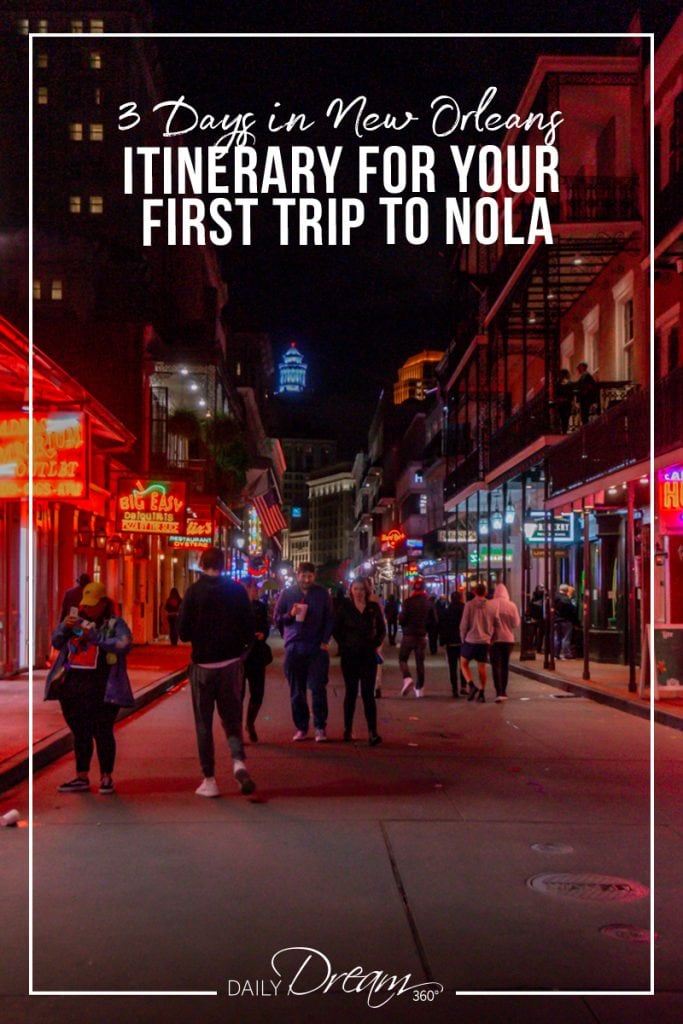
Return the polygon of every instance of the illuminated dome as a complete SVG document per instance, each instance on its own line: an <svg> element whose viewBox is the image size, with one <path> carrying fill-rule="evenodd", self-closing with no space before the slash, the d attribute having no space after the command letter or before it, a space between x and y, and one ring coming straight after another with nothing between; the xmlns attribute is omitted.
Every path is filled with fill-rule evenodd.
<svg viewBox="0 0 683 1024"><path fill-rule="evenodd" d="M289 347L285 352L278 368L279 372L279 379L278 394L302 394L306 388L306 379L308 367L303 356L298 350L295 342L291 342Z"/></svg>

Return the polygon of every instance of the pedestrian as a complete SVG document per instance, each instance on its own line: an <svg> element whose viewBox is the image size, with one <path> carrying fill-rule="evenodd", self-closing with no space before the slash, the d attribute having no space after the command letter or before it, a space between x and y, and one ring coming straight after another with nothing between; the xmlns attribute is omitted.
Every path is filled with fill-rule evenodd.
<svg viewBox="0 0 683 1024"><path fill-rule="evenodd" d="M527 617L533 626L533 643L537 654L542 652L545 634L545 587L539 583L534 590L530 599L527 611Z"/></svg>
<svg viewBox="0 0 683 1024"><path fill-rule="evenodd" d="M564 368L560 370L558 379L555 386L555 408L557 409L561 431L564 435L568 433L571 411L573 400L574 387L571 381L571 375L568 369Z"/></svg>
<svg viewBox="0 0 683 1024"><path fill-rule="evenodd" d="M555 658L566 660L573 660L572 638L574 626L578 619L576 607L570 596L571 588L569 584L564 583L559 586L554 602L554 650Z"/></svg>
<svg viewBox="0 0 683 1024"><path fill-rule="evenodd" d="M245 589L250 600L254 623L254 639L244 663L245 684L243 690L243 698L246 693L247 683L249 688L249 697L246 716L246 727L251 743L259 742L255 726L256 719L264 698L266 669L273 659L272 651L267 642L269 631L268 609L259 597L258 587L252 579L245 583Z"/></svg>
<svg viewBox="0 0 683 1024"><path fill-rule="evenodd" d="M439 621L439 608L435 595L431 595L429 599L433 614L428 621L427 632L430 655L436 655L438 651Z"/></svg>
<svg viewBox="0 0 683 1024"><path fill-rule="evenodd" d="M435 612L425 591L424 581L416 577L411 595L406 599L399 617L399 623L402 628L402 639L399 650L399 663L403 678L401 695L406 697L414 683L408 664L409 655L414 652L417 681L415 687L415 697L422 698L425 679L424 662L427 632L435 617Z"/></svg>
<svg viewBox="0 0 683 1024"><path fill-rule="evenodd" d="M474 588L472 600L466 603L460 626L462 644L461 653L461 668L470 688L468 700L476 699L480 702L485 702L486 666L496 620L496 611L486 597L488 587L483 583L477 583ZM478 668L479 688L474 685L469 663L473 659L477 661Z"/></svg>
<svg viewBox="0 0 683 1024"><path fill-rule="evenodd" d="M367 579L358 578L351 583L350 596L338 607L333 628L333 634L339 647L342 673L345 685L344 712L344 741L352 740L352 726L359 686L367 725L370 747L379 744L381 739L377 732L377 711L375 699L376 673L381 646L386 634L386 627L380 604L372 599Z"/></svg>
<svg viewBox="0 0 683 1024"><path fill-rule="evenodd" d="M593 376L588 370L588 365L585 361L578 364L577 369L579 376L575 385L575 391L577 396L580 412L581 422L583 426L588 423L592 410L599 402L599 387Z"/></svg>
<svg viewBox="0 0 683 1024"><path fill-rule="evenodd" d="M91 576L87 573L83 573L78 577L76 585L66 590L63 596L59 618L60 623L70 614L72 608L78 610L82 597L84 588L91 582Z"/></svg>
<svg viewBox="0 0 683 1024"><path fill-rule="evenodd" d="M254 624L249 599L244 588L222 576L225 563L223 551L215 546L203 550L200 559L202 576L188 587L181 606L179 625L180 639L192 645L189 675L200 765L204 778L195 794L204 797L218 797L220 793L215 776L215 754L213 734L214 708L218 711L232 759L234 776L243 794L247 795L255 791L255 785L246 768L242 732L242 710L244 658L254 636Z"/></svg>
<svg viewBox="0 0 683 1024"><path fill-rule="evenodd" d="M170 642L172 646L178 645L178 623L182 599L180 594L176 587L173 587L164 606L167 618Z"/></svg>
<svg viewBox="0 0 683 1024"><path fill-rule="evenodd" d="M362 577L366 582L368 593L368 600L376 604L380 610L385 626L385 636L386 634L386 619L384 615L383 603L379 596L375 591L374 586L374 579L372 576ZM374 694L376 698L382 698L382 683L384 659L382 655L381 649L378 649L376 659L376 669Z"/></svg>
<svg viewBox="0 0 683 1024"><path fill-rule="evenodd" d="M90 790L89 773L93 752L96 748L100 771L99 793L109 795L114 793L113 773L116 753L114 724L120 708L133 706L134 699L126 668L126 656L132 644L131 630L123 619L115 615L113 604L101 582L90 582L84 585L76 615L68 613L53 633L51 645L60 652L47 677L44 700L59 700L63 716L72 734L76 765L76 777L58 787L59 792L67 793L86 792Z"/></svg>
<svg viewBox="0 0 683 1024"><path fill-rule="evenodd" d="M450 594L450 601L440 621L439 642L445 648L453 697L459 698L458 685L460 683L460 693L464 695L468 692L467 682L460 667L461 647L460 625L465 607L462 592L455 591Z"/></svg>
<svg viewBox="0 0 683 1024"><path fill-rule="evenodd" d="M391 593L386 599L384 611L387 628L388 641L391 646L395 646L398 624L399 608L399 604L395 594Z"/></svg>
<svg viewBox="0 0 683 1024"><path fill-rule="evenodd" d="M498 583L495 588L491 605L495 607L495 623L490 653L492 672L496 695L495 702L501 702L507 700L507 691L510 655L514 646L515 638L513 631L520 626L520 615L517 606L511 599L506 584Z"/></svg>
<svg viewBox="0 0 683 1024"><path fill-rule="evenodd" d="M297 583L281 592L274 614L274 623L284 636L285 655L284 670L289 685L292 715L296 730L292 740L296 742L306 740L311 716L306 691L311 690L311 699L315 738L319 742L327 740L326 730L328 714L327 687L329 672L329 644L334 618L331 598L326 589L315 582L316 568L312 562L300 562L297 571Z"/></svg>

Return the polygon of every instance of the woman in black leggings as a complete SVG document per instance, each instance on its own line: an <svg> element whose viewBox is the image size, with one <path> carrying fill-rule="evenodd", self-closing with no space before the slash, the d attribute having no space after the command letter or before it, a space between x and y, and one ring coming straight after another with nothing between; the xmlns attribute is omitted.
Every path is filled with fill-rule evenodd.
<svg viewBox="0 0 683 1024"><path fill-rule="evenodd" d="M375 698L375 682L377 667L377 655L386 634L386 628L381 608L377 602L369 599L369 586L365 579L359 578L351 584L350 597L340 603L335 619L333 634L339 646L342 672L345 684L344 715L344 741L352 740L352 726L359 686L368 728L370 745L374 746L382 741L377 732L377 714Z"/></svg>

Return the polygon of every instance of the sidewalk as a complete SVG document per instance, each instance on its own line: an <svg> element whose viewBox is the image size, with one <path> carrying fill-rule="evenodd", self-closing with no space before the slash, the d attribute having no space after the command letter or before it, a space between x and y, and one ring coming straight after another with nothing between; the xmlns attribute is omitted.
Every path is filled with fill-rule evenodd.
<svg viewBox="0 0 683 1024"><path fill-rule="evenodd" d="M29 680L28 673L0 681L0 793L5 791L28 777L28 718L27 695ZM140 709L168 691L186 677L189 658L189 646L182 645L175 648L163 643L135 647L128 660L129 675L135 698L135 706L120 712L119 721ZM42 701L47 670L35 670L33 674L33 710L34 766L36 771L72 749L72 736L65 724L58 701Z"/></svg>
<svg viewBox="0 0 683 1024"><path fill-rule="evenodd" d="M515 673L597 701L638 716L650 719L650 689L646 690L643 698L638 692L632 693L628 689L629 666L591 662L590 667L591 680L583 680L583 659L557 661L553 672L543 668L543 655L537 655L535 660L520 662L518 656L511 659L510 668ZM683 729L683 699L680 695L655 701L654 717L656 722L678 729Z"/></svg>

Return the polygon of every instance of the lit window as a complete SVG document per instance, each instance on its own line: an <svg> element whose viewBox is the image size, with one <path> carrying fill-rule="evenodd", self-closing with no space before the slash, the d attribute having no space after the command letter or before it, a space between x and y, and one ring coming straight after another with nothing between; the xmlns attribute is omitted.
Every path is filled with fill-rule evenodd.
<svg viewBox="0 0 683 1024"><path fill-rule="evenodd" d="M38 279L34 279L33 284L33 300L40 300L42 291L41 286L41 281Z"/></svg>
<svg viewBox="0 0 683 1024"><path fill-rule="evenodd" d="M103 19L97 18L90 18L90 29L91 33L102 33L104 30L104 24Z"/></svg>
<svg viewBox="0 0 683 1024"><path fill-rule="evenodd" d="M89 141L102 141L104 134L104 127L102 123L92 123L89 127Z"/></svg>
<svg viewBox="0 0 683 1024"><path fill-rule="evenodd" d="M89 67L92 69L100 69L102 66L102 54L98 51L91 51L89 58Z"/></svg>
<svg viewBox="0 0 683 1024"><path fill-rule="evenodd" d="M68 129L69 139L72 141L82 141L83 137L83 123L75 122L69 124Z"/></svg>
<svg viewBox="0 0 683 1024"><path fill-rule="evenodd" d="M38 33L47 33L48 29L48 23L47 19L40 19L38 22Z"/></svg>
<svg viewBox="0 0 683 1024"><path fill-rule="evenodd" d="M37 101L38 105L48 105L48 88L45 86L39 86L37 92Z"/></svg>
<svg viewBox="0 0 683 1024"><path fill-rule="evenodd" d="M96 87L94 91L94 99L95 105L101 105L101 87Z"/></svg>
<svg viewBox="0 0 683 1024"><path fill-rule="evenodd" d="M51 285L51 299L55 301L61 301L63 298L63 285L61 279L53 279Z"/></svg>
<svg viewBox="0 0 683 1024"><path fill-rule="evenodd" d="M71 33L83 33L83 19L71 19Z"/></svg>
<svg viewBox="0 0 683 1024"><path fill-rule="evenodd" d="M29 34L29 23L28 19L22 18L17 20L17 31L21 34Z"/></svg>
<svg viewBox="0 0 683 1024"><path fill-rule="evenodd" d="M73 214L81 214L81 197L76 195L74 196L70 196L69 201L69 212Z"/></svg>
<svg viewBox="0 0 683 1024"><path fill-rule="evenodd" d="M422 493L419 497L419 513L423 515L427 513L427 495Z"/></svg>
<svg viewBox="0 0 683 1024"><path fill-rule="evenodd" d="M103 214L103 197L97 195L95 196L90 196L89 208L91 214Z"/></svg>
<svg viewBox="0 0 683 1024"><path fill-rule="evenodd" d="M36 66L43 69L48 67L48 55L45 53L38 53L36 60Z"/></svg>

